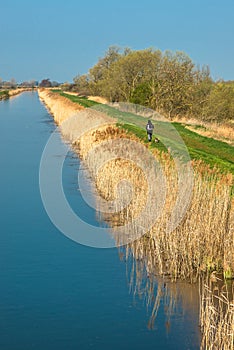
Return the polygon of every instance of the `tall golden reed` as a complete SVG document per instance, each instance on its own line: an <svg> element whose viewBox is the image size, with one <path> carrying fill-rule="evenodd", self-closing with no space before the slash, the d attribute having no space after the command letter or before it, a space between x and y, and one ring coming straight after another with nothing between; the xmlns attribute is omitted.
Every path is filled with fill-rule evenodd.
<svg viewBox="0 0 234 350"><path fill-rule="evenodd" d="M216 276L211 275L210 279L202 277L200 283L200 323L202 334L201 349L212 349L233 350L234 348L234 283L230 282L224 282Z"/></svg>
<svg viewBox="0 0 234 350"><path fill-rule="evenodd" d="M194 177L194 183L191 203L180 225L169 235L166 230L166 226L178 194L178 175L174 164L169 155L154 150L153 154L160 163L166 176L167 195L165 204L161 215L153 227L143 237L130 243L126 248L126 256L129 250L136 261L144 261L144 265L148 275L155 275L169 278L174 281L180 279L196 283L201 275L215 271L222 273L228 278L234 278L234 201L231 195L231 188L233 184L233 176L229 174L222 174L200 161L193 161ZM61 128L63 133L74 145L78 146L79 154L86 162L91 174L95 174L95 181L99 192L105 200L113 200L116 196L117 184L123 180L130 179L133 189L132 197L128 206L118 212L111 214L103 214L102 218L107 221L114 231L119 225L123 225L139 215L147 200L148 184L141 169L129 160L114 158L100 168L105 154L98 153L98 146L94 152L89 152L104 141L123 138L138 141L135 136L127 134L116 125L113 119L93 110L87 112L81 107L65 98L45 90L38 93L49 108L58 124L68 120ZM202 302L201 325L205 339L202 344L204 349L217 349L212 344L215 337L208 335L210 327L215 327L215 334L223 333L223 337L214 335L223 343L223 338L230 339L229 334L232 328L233 314L232 304L228 304L228 316L218 318L216 323L207 322L216 318L212 317L220 312L221 308L215 309L215 301L211 297L207 303ZM84 134L79 135L85 122L93 125L93 129ZM107 142L104 148L104 152L113 152L108 147L112 144ZM156 317L158 307L156 302L152 318ZM207 299L204 290L208 294L208 289L203 289L203 301ZM79 117L75 119L69 118L77 112ZM116 236L116 239L121 241L121 237ZM98 127L101 119L102 126Z"/></svg>
<svg viewBox="0 0 234 350"><path fill-rule="evenodd" d="M233 248L234 234L233 214L234 210L234 202L230 193L234 177L230 174L222 174L200 161L193 161L194 177L194 183L191 204L181 224L171 234L167 234L165 224L169 217L177 196L177 172L173 162L168 154L161 153L155 150L154 155L160 162L167 179L167 193L166 202L161 217L147 235L147 240L150 247L152 262L159 273L169 275L174 279L180 278L192 281L197 279L201 271L223 270L226 277L232 277L234 270L234 252ZM83 107L51 92L45 90L40 92L40 96L49 107L55 119L61 126L62 131L70 140L74 144L79 145L79 153L86 161L91 173L97 174L96 170L102 162L103 154L93 153L89 155L91 149L106 140L121 138L137 140L135 136L127 134L114 125L113 119L93 110L83 112ZM147 184L141 170L130 161L113 158L100 170L95 179L98 189L105 199L114 198L116 185L123 179L131 179L135 192L134 198L124 213L120 213L121 221L136 216L144 205L148 191ZM83 130L85 123L94 125L94 129L89 131L77 139L77 131ZM69 118L78 112L79 117L75 119ZM100 126L100 119L103 125L95 130L95 123ZM108 148L112 144L108 143L104 146ZM62 124L63 120L69 121Z"/></svg>

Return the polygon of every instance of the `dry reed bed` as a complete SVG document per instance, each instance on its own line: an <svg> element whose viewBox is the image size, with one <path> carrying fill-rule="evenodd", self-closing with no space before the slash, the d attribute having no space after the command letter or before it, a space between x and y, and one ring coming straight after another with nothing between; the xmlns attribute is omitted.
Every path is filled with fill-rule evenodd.
<svg viewBox="0 0 234 350"><path fill-rule="evenodd" d="M230 192L234 176L221 174L199 161L193 161L194 177L193 193L191 203L181 224L171 233L167 235L166 226L178 193L178 176L174 163L168 154L162 154L155 150L154 155L160 162L167 181L167 195L162 214L155 224L147 234L138 241L131 244L137 258L142 256L143 252L139 247L144 247L149 259L149 263L161 274L166 274L175 279L180 278L192 281L197 278L201 271L224 270L227 277L232 277L234 270L234 253L233 249L234 233L233 215L234 205ZM69 138L72 143L78 145L80 156L85 159L91 172L95 177L98 190L106 200L114 199L116 195L116 186L123 180L129 179L133 182L134 193L130 205L122 212L114 214L113 219L115 225L123 224L129 219L136 217L144 206L149 192L152 188L152 184L148 185L148 180L144 176L144 171L131 162L131 154L129 160L117 158L112 142L103 142L118 139L133 141L138 141L135 136L127 134L114 125L114 119L94 110L84 110L81 106L51 92L45 90L38 93L50 109L65 136ZM105 162L106 152L111 156L111 161ZM127 153L127 144L123 141L123 147ZM102 149L97 146L103 143ZM82 130L88 130L84 134ZM104 166L100 167L104 160ZM75 114L75 118L70 117ZM159 194L160 189L156 189Z"/></svg>
<svg viewBox="0 0 234 350"><path fill-rule="evenodd" d="M210 276L212 277L208 279L206 278L201 281L200 286L200 323L202 334L201 349L218 350L220 349L225 350L233 350L234 348L234 283L223 283L219 278Z"/></svg>
<svg viewBox="0 0 234 350"><path fill-rule="evenodd" d="M203 163L198 161L193 161L194 177L194 183L191 203L180 225L169 235L165 229L178 194L178 175L174 164L169 155L153 151L154 155L159 161L166 177L167 195L163 211L153 227L142 237L130 243L126 248L126 258L130 252L136 261L143 262L148 275L157 275L166 276L173 280L182 279L193 282L197 281L199 276L205 273L213 271L223 272L226 277L234 277L234 252L233 248L234 236L234 202L230 193L234 177L230 174L225 175L211 169ZM117 194L117 185L123 180L130 179L133 188L131 200L127 206L117 212L102 214L102 218L108 220L113 232L119 227L139 216L145 205L150 187L148 180L144 175L144 171L130 160L117 158L111 140L123 139L133 143L137 139L114 125L115 121L99 112L92 110L87 111L63 97L47 91L40 91L39 95L50 109L57 123L61 125L62 132L79 150L79 154L86 162L90 171L93 175L100 194L106 201L113 201ZM228 314L216 320L215 324L206 321L214 319L214 303L211 299L211 305L206 303L201 316L201 324L204 337L202 347L208 349L217 349L211 344L216 336L224 344L224 338L227 345L230 338L230 329L232 329L233 315L233 308L231 302L227 303ZM212 327L214 336L207 336ZM116 239L121 243L122 237L117 235ZM157 303L152 314L156 315ZM223 333L222 340L219 335L221 329ZM76 119L70 117L77 113ZM126 142L123 142L123 148L126 148ZM84 133L80 131L88 130Z"/></svg>
<svg viewBox="0 0 234 350"><path fill-rule="evenodd" d="M9 96L11 97L19 94L26 91L30 91L33 89L29 88L19 88L15 89L9 90Z"/></svg>
<svg viewBox="0 0 234 350"><path fill-rule="evenodd" d="M4 99L8 99L9 97L13 97L23 92L27 91L31 91L33 89L31 88L16 88L18 89L14 89L6 90L8 89L3 89L1 90L6 91L9 93L2 95L0 95L0 100Z"/></svg>
<svg viewBox="0 0 234 350"><path fill-rule="evenodd" d="M167 195L163 212L146 236L129 244L136 259L141 259L147 255L147 270L151 273L156 273L162 275L168 275L175 280L181 278L192 282L196 281L201 272L217 270L223 270L227 277L233 275L234 268L233 243L234 236L233 223L233 201L230 195L230 189L232 182L232 176L215 174L209 167L203 164L194 162L194 185L191 203L181 224L172 233L167 233L166 224L170 218L171 211L177 196L177 173L169 156L157 153L157 158L161 157L161 161L167 181ZM114 215L112 221L114 225L125 224L134 217L138 216L145 204L147 195L147 182L140 169L125 160L114 159L103 167L96 178L96 183L99 191L106 200L113 200L116 195L116 186L121 180L131 179L135 191L134 196L129 206L123 211ZM97 156L87 160L90 168L98 168L99 160Z"/></svg>
<svg viewBox="0 0 234 350"><path fill-rule="evenodd" d="M50 111L53 116L56 123L60 124L64 121L83 109L85 109L81 106L80 106L61 96L59 96L52 92L46 89L39 89L38 91L40 99L43 101Z"/></svg>

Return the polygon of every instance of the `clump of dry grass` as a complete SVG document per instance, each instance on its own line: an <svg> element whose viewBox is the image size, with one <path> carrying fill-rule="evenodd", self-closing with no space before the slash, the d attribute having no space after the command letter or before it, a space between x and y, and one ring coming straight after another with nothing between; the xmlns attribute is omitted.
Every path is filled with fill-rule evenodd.
<svg viewBox="0 0 234 350"><path fill-rule="evenodd" d="M88 96L88 98L89 100L104 104L107 104L108 102L108 100L100 96Z"/></svg>
<svg viewBox="0 0 234 350"><path fill-rule="evenodd" d="M119 128L115 126L115 122L111 119L104 119L104 121L101 126L97 126L96 128L93 128L94 123L93 121L91 122L92 128L86 132L79 138L75 138L74 144L78 146L79 150L80 156L88 161L87 155L89 154L90 150L95 148L97 146L106 141L110 140L114 138L120 138L120 139L125 137L125 133ZM96 110L91 110L92 116L95 115L99 115L99 112L94 111ZM95 161L95 163L98 162L98 158ZM98 157L100 157L101 155L100 153ZM112 125L109 123L113 123Z"/></svg>

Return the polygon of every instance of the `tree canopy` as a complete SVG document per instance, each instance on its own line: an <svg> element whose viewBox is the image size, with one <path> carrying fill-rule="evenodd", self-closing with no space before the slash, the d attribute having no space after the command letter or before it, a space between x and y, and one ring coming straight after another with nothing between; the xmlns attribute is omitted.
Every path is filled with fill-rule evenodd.
<svg viewBox="0 0 234 350"><path fill-rule="evenodd" d="M210 74L209 67L205 66L201 68L195 66L190 57L183 52L173 52L169 51L163 52L151 48L142 50L132 50L128 48L123 50L115 46L111 46L107 51L89 71L88 74L75 76L73 89L89 94L96 95L104 97L113 102L118 101L130 102L143 105L159 111L169 117L194 117L207 120L229 120L234 118L234 82L213 81Z"/></svg>

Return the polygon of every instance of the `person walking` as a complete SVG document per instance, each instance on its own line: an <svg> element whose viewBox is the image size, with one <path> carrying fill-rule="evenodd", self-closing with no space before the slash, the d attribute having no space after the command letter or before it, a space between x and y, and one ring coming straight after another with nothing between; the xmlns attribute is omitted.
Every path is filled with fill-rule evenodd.
<svg viewBox="0 0 234 350"><path fill-rule="evenodd" d="M151 121L152 120L148 120L148 122L146 126L147 135L148 137L148 141L151 142L152 140L152 138L154 126Z"/></svg>

